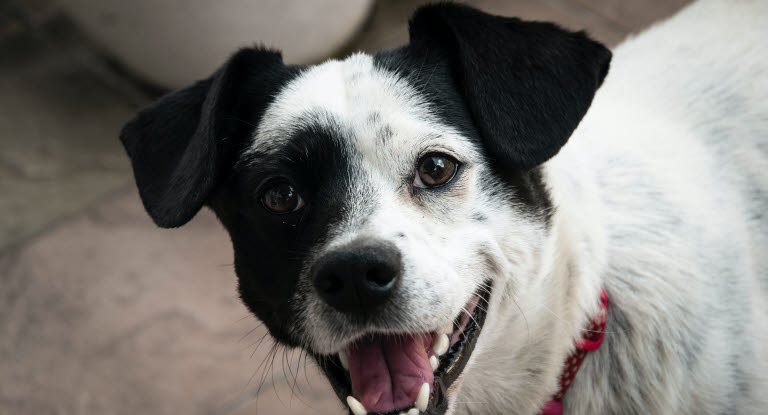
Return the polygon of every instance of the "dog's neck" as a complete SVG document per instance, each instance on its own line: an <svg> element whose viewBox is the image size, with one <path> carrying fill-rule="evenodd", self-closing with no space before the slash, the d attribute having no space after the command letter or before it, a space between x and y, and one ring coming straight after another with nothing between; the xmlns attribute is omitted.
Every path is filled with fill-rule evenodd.
<svg viewBox="0 0 768 415"><path fill-rule="evenodd" d="M582 148L575 147L566 149L542 167L545 182L555 207L551 217L549 234L542 249L537 273L526 280L527 287L513 286L522 282L518 279L504 287L496 287L495 318L489 318L483 333L484 339L474 354L473 370L469 371L456 405L459 414L467 408L467 412L524 414L537 413L541 407L559 388L558 381L565 359L574 350L574 340L580 337L583 329L599 309L599 301L602 282L600 277L605 261L605 238L600 219L602 210L598 193ZM507 398L485 396L484 386L489 379L496 379L504 384Z"/></svg>
<svg viewBox="0 0 768 415"><path fill-rule="evenodd" d="M600 292L603 287L602 272L607 261L606 254L607 234L605 230L604 210L594 171L591 167L589 145L572 142L565 146L560 153L543 166L549 193L554 207L551 234L554 244L550 247L551 261L556 267L551 274L552 281L547 282L543 288L549 292L556 289L557 295L556 302L563 307L561 318L566 319L571 327L569 332L574 339L580 335L580 331L597 309Z"/></svg>

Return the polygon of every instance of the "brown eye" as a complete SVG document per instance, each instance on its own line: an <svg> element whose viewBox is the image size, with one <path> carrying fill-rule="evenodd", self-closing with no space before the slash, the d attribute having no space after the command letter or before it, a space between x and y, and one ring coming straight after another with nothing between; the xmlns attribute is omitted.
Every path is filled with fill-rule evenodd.
<svg viewBox="0 0 768 415"><path fill-rule="evenodd" d="M417 174L414 180L414 187L424 188L435 187L448 183L455 175L457 170L457 164L451 157L438 153L425 155L419 162L417 168Z"/></svg>
<svg viewBox="0 0 768 415"><path fill-rule="evenodd" d="M267 189L262 194L261 199L265 208L272 213L279 214L290 213L302 207L304 203L302 199L296 191L292 184L286 181L282 181L268 185Z"/></svg>

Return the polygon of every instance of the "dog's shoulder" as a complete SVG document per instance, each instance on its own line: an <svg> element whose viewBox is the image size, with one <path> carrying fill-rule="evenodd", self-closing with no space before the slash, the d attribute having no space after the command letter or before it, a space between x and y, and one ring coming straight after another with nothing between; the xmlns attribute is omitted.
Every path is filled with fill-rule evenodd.
<svg viewBox="0 0 768 415"><path fill-rule="evenodd" d="M591 357L595 365L586 365L572 388L576 396L600 396L601 402L575 399L570 402L572 413L610 413L618 408L637 408L640 413L667 413L696 407L702 413L742 413L758 405L768 384L765 375L766 350L753 339L766 339L765 310L768 294L768 240L768 179L768 100L768 45L768 1L702 1L617 47L611 70L586 117L562 152L550 164L554 198L584 203L578 211L592 211L600 219L590 238L605 241L605 265L600 279L615 294L605 349ZM664 379L673 390L656 389L650 379ZM564 189L561 183L586 178L591 182ZM594 185L597 197L573 194ZM622 385L644 385L636 390L617 391ZM564 178L575 169L583 173Z"/></svg>

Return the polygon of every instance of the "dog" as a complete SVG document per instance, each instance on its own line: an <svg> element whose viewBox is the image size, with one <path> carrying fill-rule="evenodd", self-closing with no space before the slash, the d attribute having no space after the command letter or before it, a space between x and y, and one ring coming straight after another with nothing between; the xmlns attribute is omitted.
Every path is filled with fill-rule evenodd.
<svg viewBox="0 0 768 415"><path fill-rule="evenodd" d="M138 113L121 132L144 206L159 227L183 226L205 205L213 210L231 236L240 297L280 344L303 349L313 358L351 414L756 414L768 409L768 72L768 2L702 0L610 51L581 32L571 32L552 24L489 15L461 4L426 5L411 17L408 45L371 55L359 54L313 66L285 66L279 52L259 46L238 51L212 76L166 96Z"/></svg>

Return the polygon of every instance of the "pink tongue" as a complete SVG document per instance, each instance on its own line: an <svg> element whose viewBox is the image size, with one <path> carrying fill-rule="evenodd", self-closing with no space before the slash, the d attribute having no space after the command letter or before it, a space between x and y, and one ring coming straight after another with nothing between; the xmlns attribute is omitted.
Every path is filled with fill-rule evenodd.
<svg viewBox="0 0 768 415"><path fill-rule="evenodd" d="M349 370L352 386L353 396L361 402L368 412L387 412L412 407L422 385L426 382L432 387L434 376L428 359L431 353L432 336L428 334L402 336L386 335L371 336L359 341L351 346L348 351Z"/></svg>

